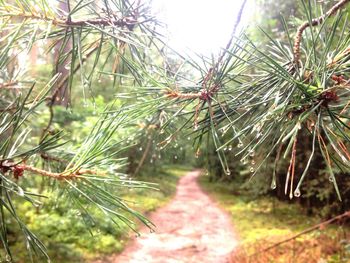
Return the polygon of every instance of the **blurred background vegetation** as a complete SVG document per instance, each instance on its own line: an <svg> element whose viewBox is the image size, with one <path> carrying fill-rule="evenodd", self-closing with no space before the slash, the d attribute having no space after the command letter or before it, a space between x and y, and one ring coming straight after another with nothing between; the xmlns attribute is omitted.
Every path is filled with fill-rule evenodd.
<svg viewBox="0 0 350 263"><path fill-rule="evenodd" d="M333 185L329 180L327 166L321 155L320 151L316 152L307 177L301 188L302 196L291 200L284 192L285 178L289 163L286 159L281 161L276 172L276 185L271 186L271 179L275 166L276 153L272 154L253 178L251 170L252 164L265 158L257 153L246 161L237 156L239 149L232 143L223 147L230 173L225 172L213 141L208 141L199 145L193 135L195 131L185 130L163 148L162 144L180 125L166 115L173 115L175 110L165 105L163 110L151 110L142 114L146 116L128 124L113 134L113 140L120 141L125 150L116 157L125 159L117 161L117 173L123 181L134 180L153 183L150 188L136 188L118 187L108 189L127 201L128 205L146 214L165 204L175 192L177 180L187 171L195 167L205 170L201 183L203 187L217 199L222 206L230 212L243 245L253 246L259 240L277 236L283 237L300 231L309 226L342 213L350 209L350 178L348 173L336 168L334 170L343 202L339 201ZM28 176L22 176L18 180L25 191L36 193L40 202L36 207L18 197L14 196L16 212L30 230L34 232L47 248L49 257L55 262L85 262L95 258L122 251L129 238L134 235L128 226L117 219L113 222L97 207L89 208L89 213L82 212L81 204L76 205L77 199L68 197L63 198L63 190L51 190L59 183L40 176L33 179ZM104 59L99 60L97 68L103 68L95 78L91 78L86 93L92 93L82 100L82 90L71 88L69 96L69 108L64 102L54 106L43 103L37 107L35 113L28 119L31 131L25 142L25 148L34 148L43 136L43 130L51 136L64 131L58 142L69 141L66 152L61 152L61 148L53 149L49 154L70 160L74 150L80 147L106 111L106 104L113 104L112 111L128 103L138 104L139 96L132 86L135 82L135 75L139 68L126 59L119 61L109 59L110 53L103 54ZM263 28L270 36L283 42L287 41L281 16L288 18L291 28L295 29L302 23L303 11L301 1L287 0L256 0L259 7L246 33L262 49L271 40L257 26ZM348 228L347 224L321 232L328 237L334 240L324 246L332 246L335 250L318 252L317 256L331 262L347 262L350 258L350 248ZM34 61L29 61L27 75L42 85L49 82L56 72L55 65L54 52L46 52L42 46L33 46ZM22 246L27 242L18 234L22 231L13 218L6 216L7 235L13 256L13 262L27 262L28 252ZM158 50L152 50L151 54L136 53L140 56L145 56L143 61L152 61L152 70L156 71L165 63L167 69L164 74L175 79L182 60L173 54L167 57ZM299 149L296 167L297 173L302 173L310 154L311 142L305 134L299 133L299 140L306 149ZM64 170L64 164L44 157L42 152L42 158L30 159L36 166L51 170ZM7 100L17 96L9 92L2 97L2 105L8 107ZM320 240L313 234L301 241L308 245L313 240ZM81 87L80 79L75 77L70 85L74 87ZM121 44L115 39L118 54L124 52ZM92 62L85 65L86 72L94 70ZM186 78L192 78L194 73L185 68ZM326 8L332 6L335 1L323 1ZM130 47L123 55L132 57L133 51ZM283 257L277 262L286 262L287 258ZM45 260L39 256L35 263ZM345 233L339 238L338 231ZM152 44L163 45L160 41ZM165 132L161 127L166 123ZM135 91L135 97L129 96ZM131 214L124 215L131 219ZM272 254L270 259L277 256Z"/></svg>

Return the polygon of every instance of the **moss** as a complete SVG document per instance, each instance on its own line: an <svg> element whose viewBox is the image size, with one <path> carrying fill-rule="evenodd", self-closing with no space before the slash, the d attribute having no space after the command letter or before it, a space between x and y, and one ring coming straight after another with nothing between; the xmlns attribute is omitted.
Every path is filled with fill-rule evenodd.
<svg viewBox="0 0 350 263"><path fill-rule="evenodd" d="M243 247L254 247L259 241L261 246L261 240L269 240L273 243L279 240L282 240L296 234L309 227L319 223L322 219L315 217L309 217L304 214L302 209L298 204L294 204L279 201L270 197L260 197L257 199L253 199L246 193L240 189L237 191L238 186L230 183L209 182L208 177L200 177L200 184L205 191L216 200L218 201L219 205L231 215L233 225L239 239L239 245ZM341 230L334 226L330 226L322 231L315 231L300 237L296 240L302 243L315 242L320 240L319 235L321 234L334 239L337 233ZM327 256L331 258L336 258L336 255Z"/></svg>

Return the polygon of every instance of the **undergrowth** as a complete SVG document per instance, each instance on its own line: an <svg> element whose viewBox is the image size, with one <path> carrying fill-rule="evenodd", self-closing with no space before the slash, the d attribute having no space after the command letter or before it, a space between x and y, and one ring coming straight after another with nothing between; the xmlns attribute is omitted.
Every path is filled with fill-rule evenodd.
<svg viewBox="0 0 350 263"><path fill-rule="evenodd" d="M297 263L328 262L332 263L341 262L349 262L350 258L350 232L348 226L335 225L306 234L294 240L265 252L260 251L278 242L297 234L307 228L323 221L322 218L306 216L303 210L298 204L279 201L271 197L266 196L255 199L237 184L224 182L210 182L207 176L200 177L200 183L204 190L210 194L231 216L233 225L239 241L238 248L231 254L231 262L243 263L248 262L260 263L271 262L290 262Z"/></svg>
<svg viewBox="0 0 350 263"><path fill-rule="evenodd" d="M58 199L58 202L52 203L47 203L41 208L35 211L26 203L21 204L18 208L29 227L33 231L41 238L48 249L48 253L54 262L66 263L77 262L86 262L98 257L102 257L111 254L121 252L130 238L136 235L125 224L117 222L119 226L117 229L112 222L108 221L105 215L96 209L94 212L95 217L98 222L98 227L92 226L89 232L79 211L71 208L68 203L64 202L60 203ZM140 212L146 214L166 204L171 198L175 192L178 179L187 172L191 168L175 166L164 166L155 170L147 170L142 172L136 179L140 181L145 181L155 183L158 190L142 189L136 189L122 190L121 197L129 203L131 207ZM26 262L22 260L26 257L27 251L21 250L21 242L17 238L19 229L11 229L13 238L12 243L16 252L14 262ZM135 225L137 230L139 225Z"/></svg>

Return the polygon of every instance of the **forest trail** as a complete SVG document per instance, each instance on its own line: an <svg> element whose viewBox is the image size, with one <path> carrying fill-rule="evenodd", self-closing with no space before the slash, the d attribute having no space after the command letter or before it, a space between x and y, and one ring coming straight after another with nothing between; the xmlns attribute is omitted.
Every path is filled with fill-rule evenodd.
<svg viewBox="0 0 350 263"><path fill-rule="evenodd" d="M237 244L237 240L233 230L229 216L223 211L202 191L197 182L197 180L200 175L200 171L193 171L188 173L180 179L177 188L176 195L168 205L155 211L150 217L153 223L157 226L155 233L150 233L148 229L141 230L141 236L133 240L121 254L103 262L124 263L178 263L189 262L214 263L228 262L228 255L234 248Z"/></svg>

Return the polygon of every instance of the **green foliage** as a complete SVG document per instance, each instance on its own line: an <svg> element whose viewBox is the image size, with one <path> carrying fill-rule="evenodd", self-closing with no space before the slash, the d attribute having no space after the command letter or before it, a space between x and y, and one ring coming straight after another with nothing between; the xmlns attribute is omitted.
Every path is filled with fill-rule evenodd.
<svg viewBox="0 0 350 263"><path fill-rule="evenodd" d="M81 215L79 224L74 226L79 231L84 224L87 228L97 225L113 224L120 221L133 229L132 215L150 227L150 222L142 215L129 207L127 202L118 196L122 189L137 188L154 188L154 186L126 179L123 173L127 160L120 155L128 148L121 141L128 133L126 117L122 115L114 96L100 90L104 87L95 90L105 96L95 96L94 89L97 83L111 85L114 90L122 85L135 85L138 75L134 70L137 64L143 65L148 58L144 52L150 40L155 41L154 27L157 23L151 15L146 5L139 5L125 1L108 1L98 2L71 1L54 4L48 1L29 1L25 0L12 2L0 1L1 26L0 55L0 87L2 91L0 102L1 125L0 131L1 142L0 147L1 196L3 201L0 205L1 224L0 239L4 249L1 254L1 260L11 261L13 256L8 241L8 221L20 228L24 238L22 242L29 251L28 260L36 261L43 255L49 260L45 245L35 236L30 228L40 232L41 225L32 218L27 226L17 211L17 205L28 202L33 204L33 210L40 205L55 202L68 211L78 210ZM72 216L68 213L52 214L52 225L47 226L48 236L57 223L62 223L60 230L66 237L58 235L58 239L68 243L80 242L69 235L67 223ZM45 50L46 54L40 53L37 59L52 65L46 66L26 65L24 59L32 51ZM44 210L43 214L32 213L31 217L37 216L38 220L46 220L50 211ZM105 238L104 243L111 245L111 240ZM57 103L65 107L54 107ZM73 207L68 209L67 203ZM112 56L114 61L110 62Z"/></svg>
<svg viewBox="0 0 350 263"><path fill-rule="evenodd" d="M0 241L4 250L1 257L11 261L13 256L8 239L12 228L22 231L23 241L33 262L42 255L49 260L44 245L29 227L39 232L46 228L44 236L50 236L60 222L62 235L57 236L58 241L78 248L73 254L79 257L79 249L91 249L92 241L82 242L68 234L70 220L80 213L72 229L80 230L85 226L92 232L101 228L106 233L97 249L106 252L122 248L121 244L111 239L123 236L110 227L121 223L136 231L133 218L152 228L152 224L139 212L132 208L124 196L134 201L145 189L152 190L156 185L142 182L155 180L166 187L162 195L167 196L172 193L176 181L142 175L162 163L197 162L189 152L194 147L196 157L207 157L207 161L200 160L196 164L206 164L215 179L232 181L239 172L238 181L254 178L242 186L259 194L272 192L267 187L282 189L282 193L292 198L304 194L311 210L310 199L320 207L324 201L335 204L335 193L328 190L331 182L339 199L343 190L347 194L350 155L346 148L350 142L348 119L350 38L346 30L349 24L346 13L342 9L348 1L341 1L337 9L317 19L329 6L310 1L301 1L300 6L287 1L280 7L293 13L293 6L298 17L289 23L282 18L277 20L275 13L262 18L267 27L258 34L251 31L236 33L241 13L226 47L218 54L208 57L201 55L185 56L169 50L159 32L159 24L150 12L148 4L137 1L75 1L61 2L55 5L48 1L19 0L14 2L0 1L0 88L3 92L0 101L0 217ZM62 205L52 212L52 223L46 226L33 217L41 219L46 223L50 211L44 208L40 214L23 212L28 216L29 229L16 208L32 203L34 211L40 205ZM37 47L45 49L46 53L38 56L52 66L47 67L21 64L21 59ZM151 210L157 207L158 196L143 200L146 208ZM298 29L292 27L304 21L309 21ZM345 196L343 210L348 206L349 198ZM254 177L259 170L263 176ZM272 6L280 3L268 1ZM319 180L319 175L328 178Z"/></svg>
<svg viewBox="0 0 350 263"><path fill-rule="evenodd" d="M279 241L299 233L309 227L319 223L320 219L317 216L309 217L304 214L303 209L299 204L295 204L282 202L270 197L265 197L253 198L250 191L247 191L241 184L236 182L230 183L214 182L210 182L208 176L200 178L200 183L203 188L218 201L220 205L230 214L234 227L239 239L241 248L245 248L247 253L250 254L257 252ZM312 249L309 244L315 244L316 240L335 240L336 245L332 248L323 246L329 246L330 244L319 244L316 250L321 250L321 254L317 255L317 259L323 258L330 262L346 262L350 255L348 248L349 243L346 239L350 231L348 226L339 226L329 226L325 229L321 229L302 236L297 241L301 243L301 251L294 243L293 247L284 248L280 248L275 255L276 262L284 262L288 259L282 257L285 255L292 254L291 250L296 246L295 262L306 262L299 258L305 249L307 255L311 261L313 252L306 249ZM336 236L340 233L343 239L337 240ZM254 256L259 258L259 255Z"/></svg>
<svg viewBox="0 0 350 263"><path fill-rule="evenodd" d="M45 244L52 262L85 262L98 256L120 252L124 247L130 237L136 235L129 231L128 226L121 220L116 220L117 226L106 217L104 213L95 208L91 210L90 214L95 219L92 222L79 210L52 192L53 197L41 207L33 211L29 203L22 203L17 210L19 214L27 225ZM139 180L146 179L151 182L156 183L159 190L134 189L130 191L122 189L119 195L128 202L130 206L136 208L146 214L153 211L167 203L175 192L178 179L188 171L191 167L186 167L164 166L155 172L149 171L144 171L138 177ZM26 253L21 247L21 243L17 241L13 244L14 256L14 261L19 262L27 257ZM17 237L19 229L9 235L11 239ZM50 192L45 194L49 196Z"/></svg>

